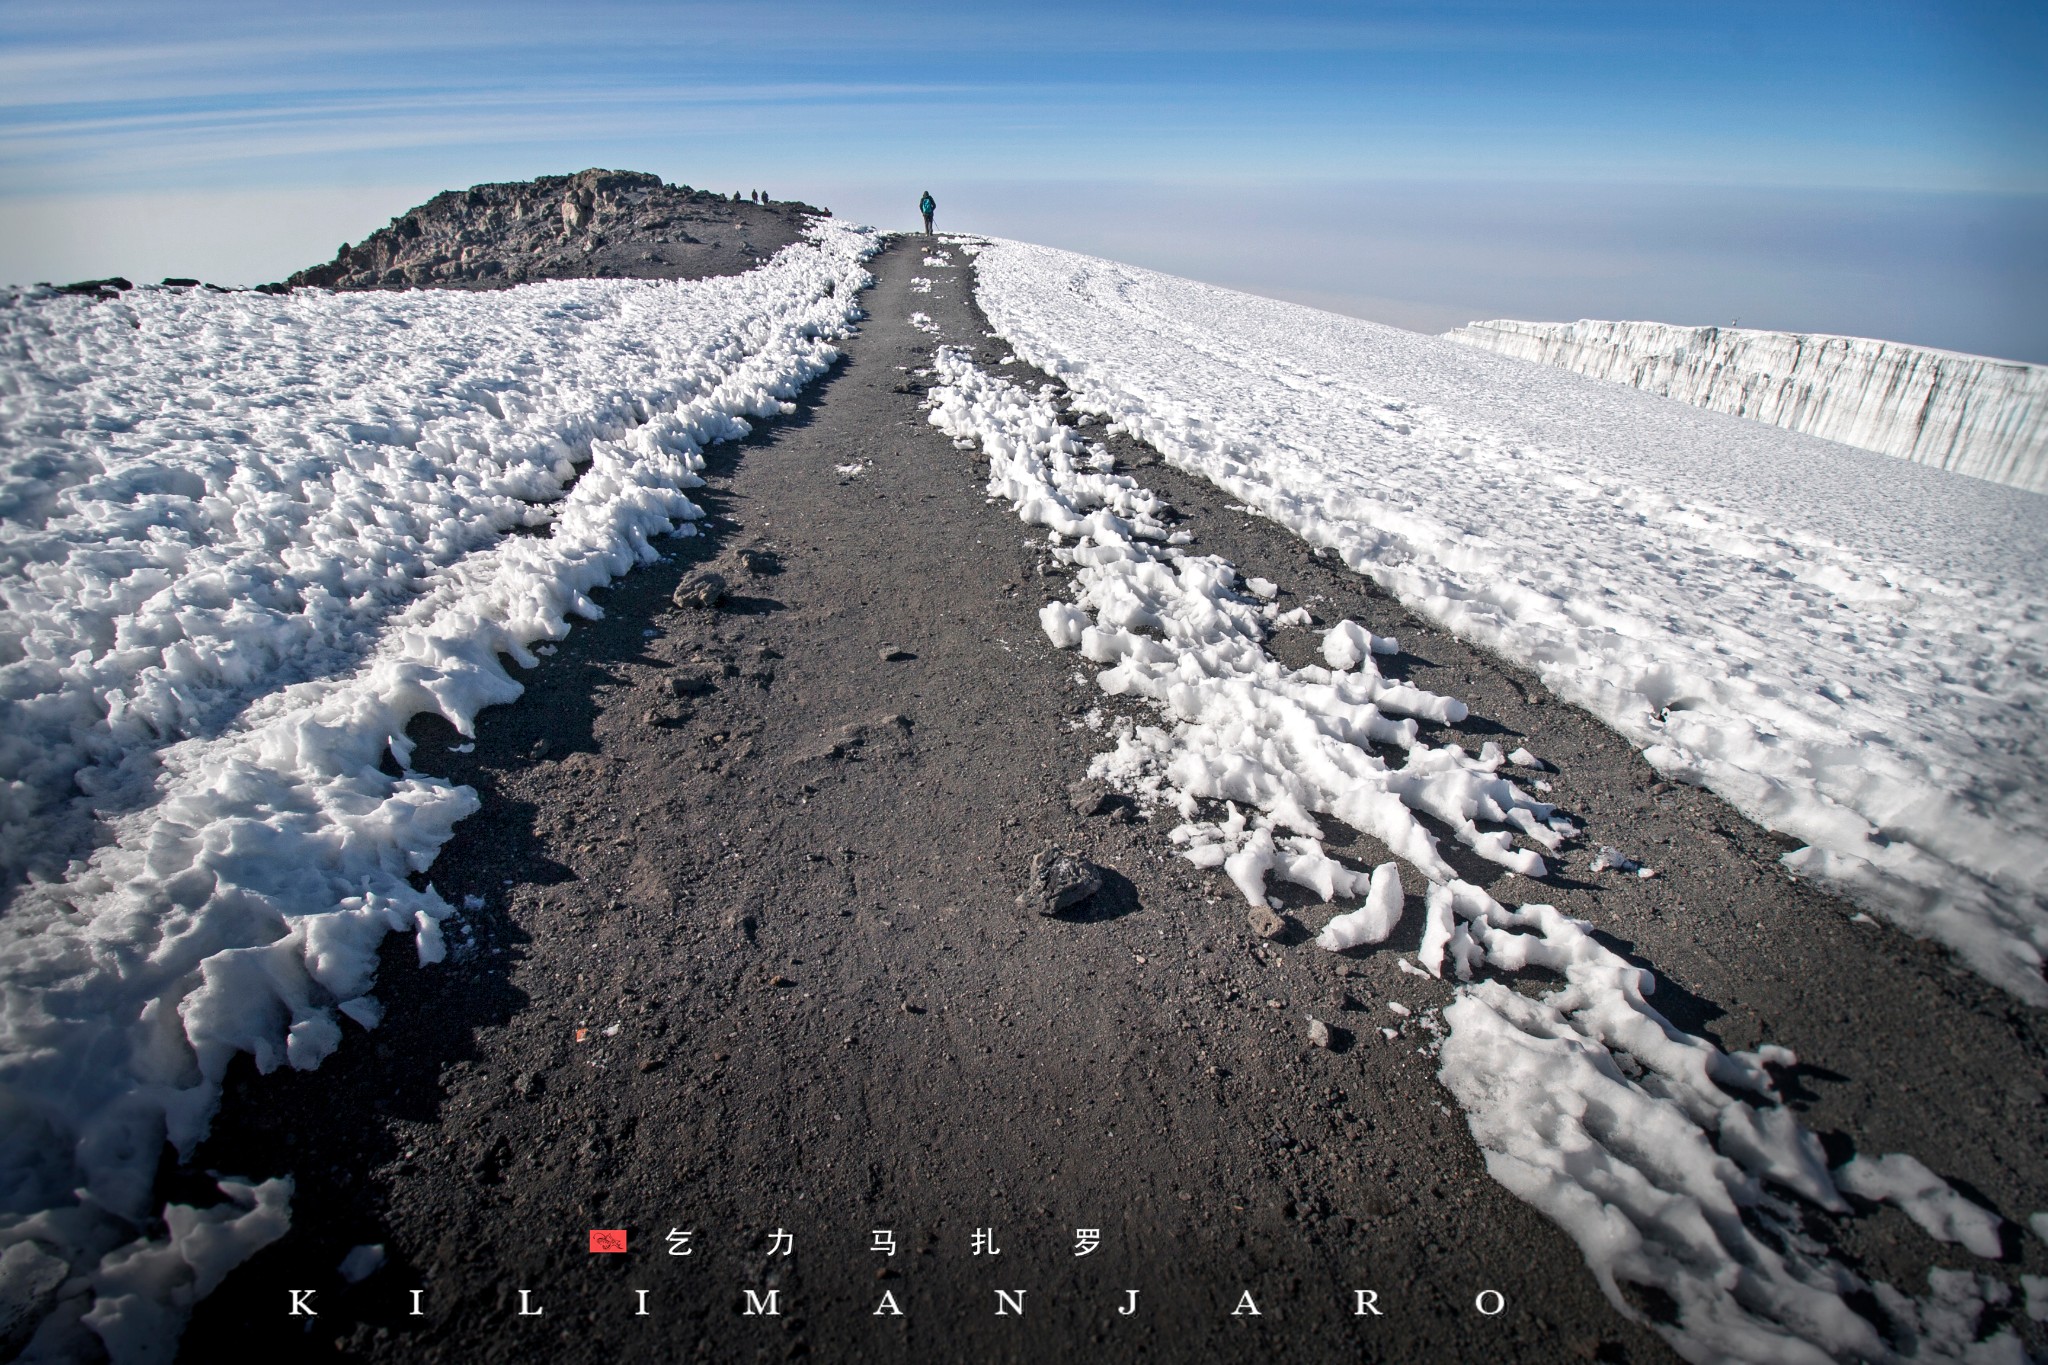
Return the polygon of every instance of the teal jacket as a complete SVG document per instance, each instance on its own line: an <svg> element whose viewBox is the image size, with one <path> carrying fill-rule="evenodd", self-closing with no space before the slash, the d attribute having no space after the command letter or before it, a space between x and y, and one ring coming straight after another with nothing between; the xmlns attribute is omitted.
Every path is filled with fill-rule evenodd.
<svg viewBox="0 0 2048 1365"><path fill-rule="evenodd" d="M934 199L926 192L919 201L919 209L922 214L930 214L934 212L936 205Z"/></svg>

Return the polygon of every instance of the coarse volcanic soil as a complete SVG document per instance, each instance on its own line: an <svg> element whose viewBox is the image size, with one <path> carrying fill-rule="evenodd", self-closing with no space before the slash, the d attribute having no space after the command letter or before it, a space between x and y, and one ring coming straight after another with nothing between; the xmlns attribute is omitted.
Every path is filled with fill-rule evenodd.
<svg viewBox="0 0 2048 1365"><path fill-rule="evenodd" d="M573 175L542 177L526 182L483 184L437 195L354 246L343 244L333 262L296 272L282 286L352 290L419 287L494 289L536 280L592 278L688 279L743 271L800 238L807 219L829 212L796 201L755 202L750 198L665 184L654 174L590 169Z"/></svg>
<svg viewBox="0 0 2048 1365"><path fill-rule="evenodd" d="M379 984L385 1020L311 1074L234 1072L211 1140L163 1182L177 1199L207 1170L297 1177L293 1229L199 1306L180 1358L403 1361L1045 1360L1063 1352L1130 1361L1672 1361L1660 1339L1611 1310L1567 1237L1489 1178L1412 1025L1388 1043L1389 1002L1438 1007L1450 992L1395 965L1420 940L1420 882L1409 877L1410 918L1381 950L1331 956L1307 941L1327 913L1294 891L1283 937L1260 939L1229 881L1173 857L1165 818L1076 814L1068 790L1107 741L1081 717L1115 708L1074 653L1052 649L1034 616L1062 580L1042 575L1039 537L982 495L987 463L926 424L920 378L936 340L906 322L919 309L990 368L1006 355L971 299L971 266L927 267L914 237L875 259L870 320L793 416L710 454L707 531L600 595L606 612L530 673L527 697L482 715L473 753L440 721L416 723L417 766L473 785L485 799L431 871L449 900L482 899L449 963L420 969L408 940L390 939ZM1462 874L1508 900L1551 899L1657 970L1659 1008L1732 1048L1777 1041L1803 1058L1787 1089L1811 1126L1872 1152L1913 1151L2008 1215L2048 1206L2040 1020L1949 962L1782 874L1772 842L1707 793L1662 783L1625 742L1511 667L1415 620L1372 586L1120 436L1119 461L1174 502L1203 550L1277 582L1324 625L1347 615L1402 640L1390 669L1472 704L1461 738L1527 745L1559 767L1554 796L1588 831L1550 885L1519 885L1445 841ZM1871 1272L1923 1292L1928 1264L1973 1265L1886 1209L1835 1235ZM1017 907L1032 858L1052 842L1111 870L1096 900L1053 919ZM715 612L671 605L677 581L708 562L736 594ZM1583 871L1602 842L1652 862L1650 882ZM386 1246L386 1268L350 1287L334 1268L356 1243ZM627 1228L629 1255L588 1255L589 1228ZM774 1288L784 1315L744 1317L742 1291ZM287 1318L287 1288L317 1288L318 1319ZM1274 652L1304 663L1315 634L1279 632ZM1309 1012L1338 1028L1332 1050L1308 1044ZM1352 860L1385 859L1372 839L1338 834ZM1024 1316L996 1317L997 1289L1026 1292ZM1376 1290L1384 1318L1351 1316L1355 1289ZM665 1254L670 1229L693 1230L692 1256ZM1100 1228L1100 1250L1075 1257L1075 1228ZM1507 1297L1497 1318L1472 1308L1487 1288ZM795 1235L793 1256L766 1254L775 1229ZM868 1250L881 1228L896 1234L893 1258ZM1263 1315L1230 1316L1247 1290ZM1001 1254L972 1254L987 1227ZM886 1291L905 1315L874 1315Z"/></svg>

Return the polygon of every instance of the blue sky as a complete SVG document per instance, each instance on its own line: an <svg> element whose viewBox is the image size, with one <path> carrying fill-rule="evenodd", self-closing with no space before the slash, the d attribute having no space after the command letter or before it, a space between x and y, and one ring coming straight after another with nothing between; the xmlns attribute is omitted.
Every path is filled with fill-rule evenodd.
<svg viewBox="0 0 2048 1365"><path fill-rule="evenodd" d="M1412 326L1445 327L1467 315L1628 316L1856 331L2048 362L2048 6L1953 3L1148 5L862 4L297 5L0 3L0 279L176 272L249 283L325 257L438 188L608 164L723 189L764 188L888 226L907 226L920 188L940 198L942 225L1048 240Z"/></svg>

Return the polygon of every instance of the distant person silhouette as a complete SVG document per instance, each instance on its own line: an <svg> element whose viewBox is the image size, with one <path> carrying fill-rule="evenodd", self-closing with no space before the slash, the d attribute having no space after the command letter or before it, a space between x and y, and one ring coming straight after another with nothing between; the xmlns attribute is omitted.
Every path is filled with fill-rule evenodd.
<svg viewBox="0 0 2048 1365"><path fill-rule="evenodd" d="M925 191L919 202L919 207L923 217L925 234L929 236L933 235L933 217L936 207L936 203L929 191Z"/></svg>

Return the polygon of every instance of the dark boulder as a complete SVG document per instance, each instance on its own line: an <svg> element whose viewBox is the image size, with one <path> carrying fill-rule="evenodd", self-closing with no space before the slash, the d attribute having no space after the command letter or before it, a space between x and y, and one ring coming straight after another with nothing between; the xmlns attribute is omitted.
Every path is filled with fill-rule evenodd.
<svg viewBox="0 0 2048 1365"><path fill-rule="evenodd" d="M570 176L552 176L444 192L405 213L358 244L343 244L331 262L303 270L265 292L302 287L354 290L422 287L492 289L539 280L586 278L684 279L738 273L751 268L802 237L806 222L824 211L796 202L751 202L669 183L645 173L592 169Z"/></svg>

